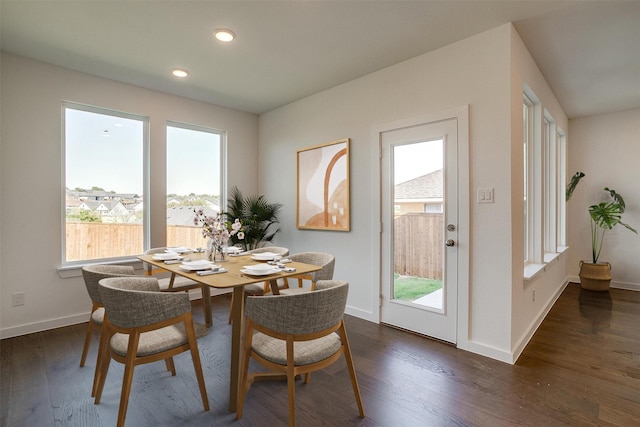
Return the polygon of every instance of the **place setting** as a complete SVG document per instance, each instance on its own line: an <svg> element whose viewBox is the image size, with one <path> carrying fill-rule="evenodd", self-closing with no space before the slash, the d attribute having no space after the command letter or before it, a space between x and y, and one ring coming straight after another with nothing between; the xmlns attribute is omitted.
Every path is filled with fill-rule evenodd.
<svg viewBox="0 0 640 427"><path fill-rule="evenodd" d="M292 272L296 270L293 268L283 268L279 266L275 265L265 264L263 263L261 264L245 265L240 271L244 274L252 276L266 276L283 272L281 271Z"/></svg>
<svg viewBox="0 0 640 427"><path fill-rule="evenodd" d="M190 272L194 272L200 276L223 273L227 272L228 270L219 265L207 260L197 260L193 261L184 261L179 265L179 269Z"/></svg>

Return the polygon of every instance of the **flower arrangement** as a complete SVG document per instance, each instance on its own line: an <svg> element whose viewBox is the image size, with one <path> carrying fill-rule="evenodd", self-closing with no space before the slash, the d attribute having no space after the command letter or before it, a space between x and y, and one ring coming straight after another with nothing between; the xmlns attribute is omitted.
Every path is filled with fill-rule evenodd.
<svg viewBox="0 0 640 427"><path fill-rule="evenodd" d="M210 251L210 258L215 258L216 252L224 256L223 247L233 235L238 240L244 240L244 229L240 220L236 218L233 222L224 220L223 215L218 213L214 216L206 216L202 209L194 210L195 215L194 220L194 225L202 226L202 231L203 237L208 238L208 251Z"/></svg>

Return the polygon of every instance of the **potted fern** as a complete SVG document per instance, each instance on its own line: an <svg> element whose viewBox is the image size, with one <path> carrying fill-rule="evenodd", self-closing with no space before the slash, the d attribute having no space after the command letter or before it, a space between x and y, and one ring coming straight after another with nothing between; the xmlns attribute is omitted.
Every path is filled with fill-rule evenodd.
<svg viewBox="0 0 640 427"><path fill-rule="evenodd" d="M279 231L277 225L279 221L278 218L282 205L278 203L271 203L263 196L251 195L245 197L236 186L231 191L227 203L227 210L226 214L227 218L235 218L239 219L242 225L244 233L241 240L238 235L229 236L233 245L241 244L245 250L252 250L267 242L271 242Z"/></svg>
<svg viewBox="0 0 640 427"><path fill-rule="evenodd" d="M611 264L608 262L598 262L603 245L606 231L613 229L616 225L621 225L633 232L638 234L636 230L621 220L626 207L623 197L613 189L605 187L604 191L608 192L606 200L593 205L589 206L588 211L590 216L591 232L592 262L580 261L580 270L579 274L581 285L584 289L599 291L606 291L609 289L611 280ZM570 199L577 185L585 175L583 172L577 172L571 179L567 187L566 194L566 201Z"/></svg>

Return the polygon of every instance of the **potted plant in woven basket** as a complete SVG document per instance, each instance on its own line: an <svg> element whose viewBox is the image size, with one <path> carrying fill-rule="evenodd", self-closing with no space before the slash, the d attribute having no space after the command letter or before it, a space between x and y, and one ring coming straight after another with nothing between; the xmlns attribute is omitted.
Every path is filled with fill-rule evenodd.
<svg viewBox="0 0 640 427"><path fill-rule="evenodd" d="M605 233L619 224L637 234L636 230L621 220L623 214L626 206L622 196L614 190L605 186L604 191L608 192L606 200L593 205L589 206L588 211L590 216L591 230L592 262L580 261L580 270L579 274L581 285L585 289L599 291L606 291L609 289L611 280L611 264L608 262L598 262L603 245ZM571 179L566 191L566 200L568 201L579 182L586 175L582 172L577 172Z"/></svg>

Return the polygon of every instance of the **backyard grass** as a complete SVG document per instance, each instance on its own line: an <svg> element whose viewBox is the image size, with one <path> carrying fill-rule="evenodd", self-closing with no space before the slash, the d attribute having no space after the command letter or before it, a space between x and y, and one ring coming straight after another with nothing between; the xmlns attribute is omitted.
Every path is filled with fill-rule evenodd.
<svg viewBox="0 0 640 427"><path fill-rule="evenodd" d="M396 273L394 275L394 299L397 299L405 301L412 301L442 288L442 280L428 279L411 276L401 276Z"/></svg>

